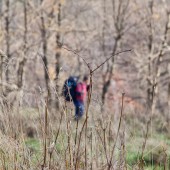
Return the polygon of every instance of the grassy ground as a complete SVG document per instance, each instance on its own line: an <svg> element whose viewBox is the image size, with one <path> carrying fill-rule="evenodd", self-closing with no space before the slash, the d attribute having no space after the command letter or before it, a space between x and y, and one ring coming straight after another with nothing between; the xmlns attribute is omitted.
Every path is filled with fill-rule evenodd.
<svg viewBox="0 0 170 170"><path fill-rule="evenodd" d="M127 169L136 169L141 163L141 167L143 166L145 170L150 170L157 169L161 170L165 169L165 161L166 163L166 169L170 169L169 165L170 147L170 139L167 132L159 131L152 123L152 131L150 127L146 141L145 148L143 154L143 158L141 158L143 147L145 140L146 131L146 127L143 123L136 125L132 120L126 124L126 130L125 134L126 134L124 145L125 149L125 160ZM63 157L66 152L68 145L68 137L66 125L64 121L61 125L60 133L58 137L58 141L55 146L55 148L57 155ZM43 148L41 140L36 137L34 138L26 138L25 143L28 148L32 150L32 157L34 162L38 157L37 161L40 161L42 152L42 148ZM98 150L95 145L96 140L93 141L93 145L94 149L93 154L94 159L97 156L96 149L101 158L99 160L103 165L106 161L102 141L104 139L99 139L95 130L95 126L91 124L92 122L88 124L93 128L94 138L98 138L97 139ZM114 159L120 160L121 146L120 138L117 143L115 151ZM76 122L72 120L71 125L71 142L73 142L75 137ZM107 138L106 142L107 144L106 148L109 156L109 146L113 146L114 142L114 138L109 141ZM82 119L79 126L81 127L83 123ZM102 130L100 126L100 132L102 135ZM143 130L138 130L143 126ZM88 146L88 150L90 151L90 146ZM90 141L89 139L88 145L90 145ZM133 126L136 126L135 131ZM73 143L72 144L72 148L74 148Z"/></svg>
<svg viewBox="0 0 170 170"><path fill-rule="evenodd" d="M144 163L144 169L147 170L151 170L155 169L164 170L164 162L165 152L163 151L166 151L167 157L168 160L168 154L170 157L170 139L167 138L166 135L156 134L156 135L149 139L148 140L147 148L145 152L144 153L143 159ZM141 147L141 143L143 142L143 138L139 137L135 137L133 143L129 141L128 143L127 141L126 152L126 161L128 169L132 169L136 166L137 162L139 162L141 158L141 152L142 148ZM38 159L40 156L40 152L41 148L40 145L41 145L39 140L35 138L27 138L25 142L26 146L33 152L32 157L32 161L34 162L38 161ZM61 154L63 151L64 153L64 147L62 147L62 145L58 143L57 145L56 143L56 149L58 153L59 154ZM168 168L166 169L170 169L170 168L167 164ZM169 160L168 163L169 165Z"/></svg>
<svg viewBox="0 0 170 170"><path fill-rule="evenodd" d="M123 169L134 170L138 169L151 170L157 170L170 169L169 156L170 158L170 138L168 124L165 124L165 121L163 117L159 115L155 116L149 124L147 115L132 115L124 113L120 124L120 115L115 116L98 114L93 108L91 108L88 121L87 129L86 131L86 126L83 126L85 118L76 123L73 118L73 109L68 108L57 113L49 111L47 112L42 108L36 108L32 109L28 108L26 109L22 109L18 112L2 114L4 122L1 127L2 131L0 143L0 165L1 169L15 169L15 167L19 169L41 169L43 166L49 169L83 169L87 166L87 169L97 169L101 170L108 169L109 163L111 156L112 168L116 170ZM14 119L8 119L12 117Z"/></svg>

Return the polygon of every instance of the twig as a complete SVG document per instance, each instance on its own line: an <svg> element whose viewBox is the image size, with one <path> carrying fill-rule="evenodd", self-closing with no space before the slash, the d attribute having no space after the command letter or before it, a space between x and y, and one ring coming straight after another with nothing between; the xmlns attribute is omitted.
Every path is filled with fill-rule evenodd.
<svg viewBox="0 0 170 170"><path fill-rule="evenodd" d="M114 54L113 54L109 57L102 63L94 69L93 68L92 73L96 71L98 69L103 65L114 56L121 54L121 53L130 52L132 51L132 49L128 49L128 50L121 51Z"/></svg>
<svg viewBox="0 0 170 170"><path fill-rule="evenodd" d="M74 50L71 49L67 47L62 45L62 48L68 51L72 52L82 59L87 66L88 68L91 72L92 73L93 73L97 70L109 60L114 56L121 54L121 53L130 52L133 50L131 49L130 49L118 52L114 54L113 54L109 57L107 59L94 69L91 68L89 64L90 63L87 63L85 59Z"/></svg>
<svg viewBox="0 0 170 170"><path fill-rule="evenodd" d="M71 49L67 47L63 47L62 45L62 48L68 51L72 52L82 59L89 69L90 69L90 66L89 65L84 58L80 55L74 50Z"/></svg>
<svg viewBox="0 0 170 170"><path fill-rule="evenodd" d="M54 144L52 149L50 153L50 158L49 165L49 169L51 169L51 160L53 152L55 148L56 144L59 134L61 126L63 116L62 112L61 114L60 121L57 133L55 137Z"/></svg>
<svg viewBox="0 0 170 170"><path fill-rule="evenodd" d="M47 133L48 119L47 121L48 117L47 119L48 111L48 96L46 100L45 113L45 119L44 130L45 128L44 137L44 156L42 168L45 168L46 166L47 152Z"/></svg>

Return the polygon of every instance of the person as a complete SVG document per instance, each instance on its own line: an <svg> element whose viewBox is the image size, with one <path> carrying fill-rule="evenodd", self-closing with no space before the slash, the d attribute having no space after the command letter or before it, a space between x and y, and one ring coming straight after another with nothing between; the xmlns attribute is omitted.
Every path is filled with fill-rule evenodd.
<svg viewBox="0 0 170 170"><path fill-rule="evenodd" d="M83 82L79 82L76 87L75 94L76 92L75 96L76 95L74 103L75 107L75 118L76 120L81 118L83 116L85 109L85 104L88 88L89 90L88 80L88 76L85 75L83 79Z"/></svg>

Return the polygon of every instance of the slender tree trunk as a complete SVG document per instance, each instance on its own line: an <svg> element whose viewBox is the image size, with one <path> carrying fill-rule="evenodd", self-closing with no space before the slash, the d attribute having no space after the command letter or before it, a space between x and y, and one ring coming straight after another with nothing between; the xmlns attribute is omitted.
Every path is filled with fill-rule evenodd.
<svg viewBox="0 0 170 170"><path fill-rule="evenodd" d="M57 49L55 57L56 61L55 71L56 75L55 79L56 93L56 101L55 106L56 104L56 109L59 109L59 101L58 97L59 93L59 87L58 83L59 79L60 68L60 64L61 50L60 36L61 37L59 30L56 35L56 41ZM58 8L58 14L57 18L58 26L58 30L60 29L61 25L61 4L59 1Z"/></svg>
<svg viewBox="0 0 170 170"><path fill-rule="evenodd" d="M170 123L170 82L168 85L168 109L167 120L169 126Z"/></svg>
<svg viewBox="0 0 170 170"><path fill-rule="evenodd" d="M19 88L21 89L23 85L23 79L24 69L27 59L26 60L27 46L27 39L28 29L27 14L27 0L24 0L23 4L24 6L24 40L23 51L23 55L21 61L19 62L18 73L18 81L17 85L18 83L18 88Z"/></svg>
<svg viewBox="0 0 170 170"><path fill-rule="evenodd" d="M102 36L102 45L103 55L105 58L106 54L105 41L106 24L106 0L103 0L103 21ZM110 83L109 81L107 84L106 80L106 76L104 74L103 78L103 82L104 82L102 90L102 99L101 97L102 101L102 105L103 104L101 108L101 110L102 112L104 108L105 96L106 92L107 94L107 89ZM109 66L110 65L107 65L107 70Z"/></svg>
<svg viewBox="0 0 170 170"><path fill-rule="evenodd" d="M9 16L10 4L10 0L6 0L6 8L5 23L6 37L6 54L8 59L8 63L9 61L11 56L10 55L10 37L9 33L10 35L9 30L9 23L10 25ZM6 80L8 83L9 79L9 70L7 65L6 76Z"/></svg>
<svg viewBox="0 0 170 170"><path fill-rule="evenodd" d="M123 35L123 31L125 28L124 24L126 11L128 10L129 2L130 1L123 2L125 1L118 1L118 5L115 5L116 1L114 0L112 0L113 10L114 25L116 33L114 47L113 45L112 53L112 57L113 55L110 65L108 65L108 68L105 74L105 76L102 91L102 101L103 107L101 108L104 108L106 93L107 93L110 86L111 81L114 70L115 61L115 57L114 55L116 52L120 41ZM116 8L118 9L115 9Z"/></svg>
<svg viewBox="0 0 170 170"><path fill-rule="evenodd" d="M0 82L3 82L3 55L0 54ZM3 93L3 85L0 85L0 95L4 94Z"/></svg>
<svg viewBox="0 0 170 170"><path fill-rule="evenodd" d="M149 17L151 18L149 22L149 33L150 31L148 42L148 48L149 52L148 59L148 67L147 82L147 104L149 109L151 109L151 108L153 101L153 81L151 75L152 62L151 58L152 56L151 52L152 54L153 42L153 30L152 23L153 7L153 1L150 1L149 6L151 16Z"/></svg>
<svg viewBox="0 0 170 170"><path fill-rule="evenodd" d="M112 56L112 64L110 68L110 70L109 68L106 74L107 75L109 76L105 76L102 91L102 103L104 108L106 93L107 93L110 86L111 81L114 69L114 62L115 60L114 55L116 52L119 41L120 41L121 37L119 37L115 39L115 43L112 51L113 58Z"/></svg>
<svg viewBox="0 0 170 170"><path fill-rule="evenodd" d="M43 10L41 13L41 29L42 45L43 55L42 57L44 65L44 76L47 92L48 90L48 95L49 93L49 82L48 67L47 52L47 41L46 32L46 28L43 14ZM43 2L43 0L41 0L41 5Z"/></svg>
<svg viewBox="0 0 170 170"><path fill-rule="evenodd" d="M2 11L2 4L3 6L2 0L0 0L0 15Z"/></svg>
<svg viewBox="0 0 170 170"><path fill-rule="evenodd" d="M157 57L156 67L155 76L153 82L153 94L154 96L152 104L152 113L155 113L156 103L159 92L159 81L161 73L161 64L163 60L164 47L165 47L167 39L169 29L170 17L170 13L167 11L166 10L167 14L167 20L165 24L165 28L163 36L163 39L161 45L160 50Z"/></svg>

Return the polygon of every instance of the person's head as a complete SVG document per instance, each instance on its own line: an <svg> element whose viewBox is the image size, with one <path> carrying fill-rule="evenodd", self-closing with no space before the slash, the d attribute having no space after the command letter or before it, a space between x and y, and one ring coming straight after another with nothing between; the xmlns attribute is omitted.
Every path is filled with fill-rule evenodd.
<svg viewBox="0 0 170 170"><path fill-rule="evenodd" d="M86 74L83 79L83 82L88 83L88 76Z"/></svg>

